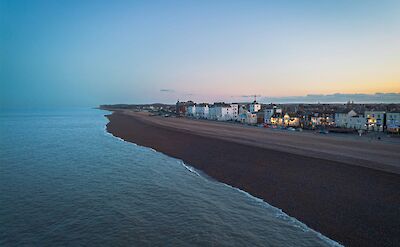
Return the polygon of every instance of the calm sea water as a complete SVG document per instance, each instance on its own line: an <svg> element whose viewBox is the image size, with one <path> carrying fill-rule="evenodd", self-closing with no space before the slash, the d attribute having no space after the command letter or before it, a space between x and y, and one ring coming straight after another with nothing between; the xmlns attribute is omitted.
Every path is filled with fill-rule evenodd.
<svg viewBox="0 0 400 247"><path fill-rule="evenodd" d="M241 191L198 174L178 160L144 147L121 141L104 131L108 120L103 116L108 112L92 109L59 109L57 110L1 111L0 119L0 246L206 246L334 246L338 244L312 230L268 204Z"/></svg>

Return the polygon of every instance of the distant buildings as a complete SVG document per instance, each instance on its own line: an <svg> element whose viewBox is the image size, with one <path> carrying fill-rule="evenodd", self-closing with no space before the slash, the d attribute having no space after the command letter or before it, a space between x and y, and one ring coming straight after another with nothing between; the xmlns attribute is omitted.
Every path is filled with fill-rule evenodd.
<svg viewBox="0 0 400 247"><path fill-rule="evenodd" d="M277 106L273 104L263 105L255 101L248 103L233 103L217 102L213 104L203 103L196 104L192 101L182 102L178 101L175 106L177 115L184 115L190 117L220 121L234 121L251 125L262 124L270 126L314 129L327 128L331 129L334 128L343 129L347 131L374 131L378 132L387 131L391 133L400 133L400 105L393 104L384 106L380 104L374 105L370 105L354 104L354 102L349 102L346 104L290 104ZM388 109L386 111L381 109Z"/></svg>
<svg viewBox="0 0 400 247"><path fill-rule="evenodd" d="M353 110L348 111L338 112L335 115L335 125L336 127L352 129L361 130L365 130L366 128L366 120L364 116L360 114L359 114Z"/></svg>
<svg viewBox="0 0 400 247"><path fill-rule="evenodd" d="M217 102L219 103L215 103L210 107L209 116L210 114L210 119L215 120L221 121L225 121L232 120L233 118L233 116L231 106L230 104L227 104L223 102Z"/></svg>
<svg viewBox="0 0 400 247"><path fill-rule="evenodd" d="M335 113L335 124L337 127L346 128L347 128L348 123L349 121L348 119L352 117L357 115L357 113L353 110L347 111L349 110L344 110Z"/></svg>
<svg viewBox="0 0 400 247"><path fill-rule="evenodd" d="M179 115L186 115L187 109L190 106L194 105L194 102L193 101L181 102L178 101L176 104L176 114Z"/></svg>

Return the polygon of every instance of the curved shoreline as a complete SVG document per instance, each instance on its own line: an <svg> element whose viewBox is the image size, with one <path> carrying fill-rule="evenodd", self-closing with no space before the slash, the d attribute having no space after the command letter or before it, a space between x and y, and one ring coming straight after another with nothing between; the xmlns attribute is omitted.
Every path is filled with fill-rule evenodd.
<svg viewBox="0 0 400 247"><path fill-rule="evenodd" d="M311 228L302 222L291 216L287 214L282 210L269 204L261 198L256 197L249 193L236 187L234 187L228 184L223 183L210 177L202 171L196 169L196 168L184 163L184 161L173 157L170 158L175 159L186 169L191 173L208 180L212 179L211 180L222 184L243 194L259 203L262 203L262 206L272 208L278 212L279 212L279 216L276 217L282 217L286 219L284 220L290 221L300 228L304 231L312 231L318 238L332 246L336 247L340 247L344 245L342 245L334 240L331 239L319 232ZM118 136L114 136L112 133L107 131L108 122L105 127L105 132L118 140L123 142L127 142L136 146L138 146L137 144L131 141L127 141ZM149 147L141 146L169 157L168 155ZM108 118L108 114L104 116Z"/></svg>
<svg viewBox="0 0 400 247"><path fill-rule="evenodd" d="M396 206L400 202L399 192L400 180L398 175L340 163L271 150L243 145L222 140L200 136L176 129L172 129L146 122L141 119L115 112L111 115L107 116L110 121L107 125L108 132L127 141L143 146L150 147L170 156L180 159L205 173L209 176L230 186L235 187L257 198L261 198L273 206L279 208L324 235L350 246L394 246L399 240L398 220L399 210ZM297 165L290 164L295 160ZM231 155L226 158L227 153Z"/></svg>

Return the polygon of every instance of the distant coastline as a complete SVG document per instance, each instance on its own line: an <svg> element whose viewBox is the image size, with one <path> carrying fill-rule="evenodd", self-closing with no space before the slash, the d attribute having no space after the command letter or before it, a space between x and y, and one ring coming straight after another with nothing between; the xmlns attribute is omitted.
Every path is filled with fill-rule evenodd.
<svg viewBox="0 0 400 247"><path fill-rule="evenodd" d="M214 127L207 126L208 121L197 121L175 118L149 117L147 113L140 113L128 111L114 111L108 118L107 131L127 141L151 148L180 159L217 180L241 189L257 197L261 198L330 238L349 246L393 246L400 241L400 232L397 217L400 211L396 205L400 205L400 176L395 172L388 172L352 165L350 158L343 161L320 157L306 153L302 155L293 151L287 152L278 149L246 144L246 138L240 142L232 141L232 133L239 137L244 134L243 129L250 134L260 129L232 125L227 129L226 124L212 123ZM218 125L227 131L220 136L206 135L199 130L212 132L218 129ZM382 145L396 149L399 144L384 144L377 142L378 149ZM369 149L368 143L360 143L359 150ZM387 160L390 166L390 159L396 159L398 154L389 150L393 156ZM185 121L195 122L192 129ZM336 141L338 146L346 142ZM370 159L370 165L375 163Z"/></svg>

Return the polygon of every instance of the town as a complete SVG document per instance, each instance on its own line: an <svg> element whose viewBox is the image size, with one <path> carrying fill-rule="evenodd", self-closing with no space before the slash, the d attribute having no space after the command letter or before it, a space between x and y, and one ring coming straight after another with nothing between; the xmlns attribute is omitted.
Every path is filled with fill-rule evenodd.
<svg viewBox="0 0 400 247"><path fill-rule="evenodd" d="M166 117L174 116L219 121L227 121L269 128L276 128L294 130L318 130L322 133L336 132L337 133L356 133L362 135L371 132L384 132L394 135L400 135L400 104L358 104L349 101L345 104L264 104L257 102L256 97L253 102L241 103L234 103L216 102L212 104L206 103L196 103L192 101L178 102L174 105L160 104L136 105L119 105L107 106L107 108L127 108L140 111L146 111L150 112L152 116L159 115Z"/></svg>

